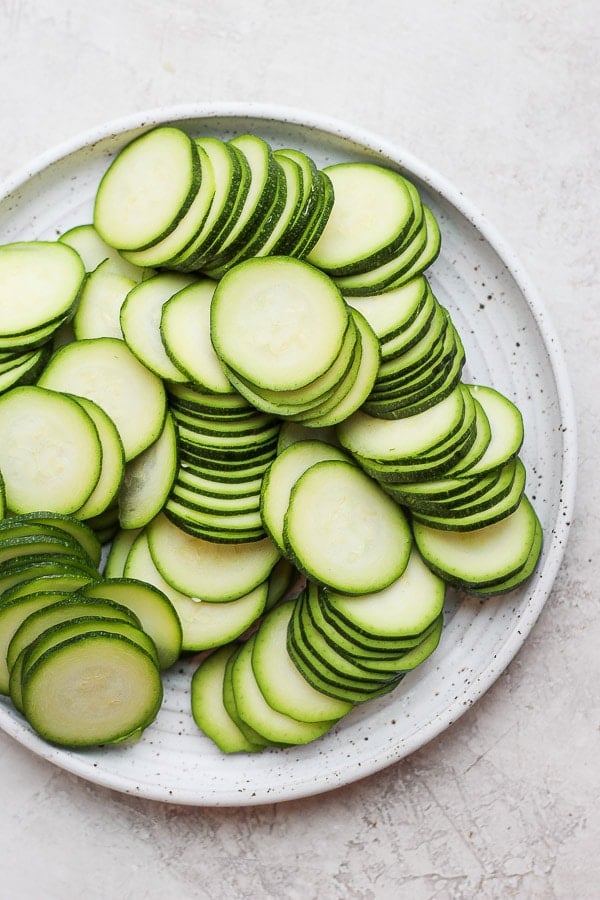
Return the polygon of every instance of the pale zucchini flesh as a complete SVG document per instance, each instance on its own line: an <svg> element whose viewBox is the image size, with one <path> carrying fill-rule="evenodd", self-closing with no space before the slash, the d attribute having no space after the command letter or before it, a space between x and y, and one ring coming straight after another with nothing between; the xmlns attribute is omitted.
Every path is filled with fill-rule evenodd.
<svg viewBox="0 0 600 900"><path fill-rule="evenodd" d="M166 409L166 392L161 379L142 364L123 341L113 338L97 338L64 345L52 358L38 382L40 386L51 390L71 393L85 397L97 403L109 416L116 426L123 444L126 460L133 458L147 448L159 435L163 425Z"/></svg>
<svg viewBox="0 0 600 900"><path fill-rule="evenodd" d="M293 487L284 522L284 540L288 552L298 568L317 581L337 590L352 594L383 589L401 575L408 561L412 542L410 530L405 514L396 503L383 492L377 484L352 463L327 460L313 465L300 476Z"/></svg>
<svg viewBox="0 0 600 900"><path fill-rule="evenodd" d="M118 741L134 731L150 724L156 716L161 704L163 691L160 674L151 656L136 643L120 635L104 633L74 638L59 645L38 659L24 677L22 688L23 708L30 725L46 740L64 746L83 747Z"/></svg>
<svg viewBox="0 0 600 900"><path fill-rule="evenodd" d="M83 505L92 492L100 476L102 452L97 430L91 418L74 399L38 386L28 386L14 389L0 397L0 469L3 475L7 504L12 511L22 513L40 509L45 509L67 514L75 512Z"/></svg>
<svg viewBox="0 0 600 900"><path fill-rule="evenodd" d="M289 390L313 382L332 365L340 350L348 324L348 311L338 291L324 274L300 261L281 257L248 260L229 271L219 283L213 298L211 313L211 336L216 352L224 364L252 383L275 390Z"/></svg>

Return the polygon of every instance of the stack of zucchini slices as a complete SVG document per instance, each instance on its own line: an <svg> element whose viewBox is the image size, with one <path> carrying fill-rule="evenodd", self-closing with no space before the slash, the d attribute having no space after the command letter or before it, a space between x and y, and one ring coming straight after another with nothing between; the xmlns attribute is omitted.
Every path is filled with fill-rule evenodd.
<svg viewBox="0 0 600 900"><path fill-rule="evenodd" d="M173 125L148 130L116 155L97 187L93 222L71 228L56 242L30 242L0 247L0 504L0 670L0 687L48 740L77 747L137 737L154 718L162 698L161 674L184 653L203 654L192 680L191 707L196 724L226 753L312 742L360 703L391 691L435 650L441 638L446 585L487 597L512 590L533 573L541 553L542 527L526 494L526 469L519 455L524 433L518 408L494 388L464 381L465 351L450 315L423 274L440 253L440 228L414 185L400 173L372 163L343 162L321 169L301 150L273 147L256 135L193 137ZM85 689L85 667L104 658L107 693L92 703ZM99 545L111 539L112 545L101 577ZM130 700L121 702L120 677L134 685Z"/></svg>

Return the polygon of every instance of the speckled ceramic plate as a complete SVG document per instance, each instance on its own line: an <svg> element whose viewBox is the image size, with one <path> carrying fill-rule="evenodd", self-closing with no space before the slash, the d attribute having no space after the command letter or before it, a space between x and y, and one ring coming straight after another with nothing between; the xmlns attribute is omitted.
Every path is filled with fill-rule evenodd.
<svg viewBox="0 0 600 900"><path fill-rule="evenodd" d="M440 222L443 239L441 255L428 273L434 292L452 314L468 353L464 379L494 386L514 399L524 414L526 433L522 456L529 472L528 490L544 527L545 545L538 572L527 586L506 597L483 602L450 594L441 644L433 657L405 679L395 693L355 709L327 736L308 746L249 755L225 756L195 728L189 709L190 664L177 667L166 677L165 702L157 720L136 746L75 752L50 747L36 736L4 697L0 702L0 726L28 750L89 781L141 797L183 804L236 806L272 802L319 793L356 780L398 761L436 736L466 711L500 675L524 642L547 599L563 555L574 498L576 462L576 440L572 402L562 354L544 308L512 252L452 186L407 153L370 134L336 121L284 109L244 105L186 106L161 110L114 123L50 152L3 186L0 203L0 241L53 238L72 225L90 221L95 187L114 154L141 131L170 121L195 134L211 134L226 138L241 132L256 132L275 146L296 146L308 152L320 166L342 160L371 160L394 166L413 179Z"/></svg>

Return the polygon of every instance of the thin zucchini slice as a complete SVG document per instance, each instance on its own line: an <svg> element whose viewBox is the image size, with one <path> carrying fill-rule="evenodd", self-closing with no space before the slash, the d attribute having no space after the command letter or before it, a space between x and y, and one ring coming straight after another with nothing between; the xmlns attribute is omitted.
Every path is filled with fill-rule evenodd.
<svg viewBox="0 0 600 900"><path fill-rule="evenodd" d="M457 388L447 397L430 408L418 414L405 418L393 420L375 418L360 410L337 426L337 435L342 445L352 453L373 460L393 460L399 457L406 459L423 453L441 442L460 426L464 416L465 402L462 390Z"/></svg>
<svg viewBox="0 0 600 900"><path fill-rule="evenodd" d="M351 703L334 699L314 689L306 680L290 657L287 648L287 631L294 607L294 601L287 601L272 609L262 621L254 638L252 654L252 669L259 688L268 704L279 712L302 721L329 721L341 718L353 708Z"/></svg>
<svg viewBox="0 0 600 900"><path fill-rule="evenodd" d="M223 685L222 694L223 704L228 714L245 737L247 741L257 749L264 749L265 747L277 745L276 743L269 740L249 726L246 722L242 720L238 713L233 690L232 681L232 674L233 666L237 657L244 644L235 642L233 646L234 648L231 654L226 661L223 678Z"/></svg>
<svg viewBox="0 0 600 900"><path fill-rule="evenodd" d="M7 506L16 513L24 513L40 509L46 509L65 514L73 513L81 507L97 484L101 468L102 451L96 427L90 417L74 399L38 386L24 386L16 388L0 397L0 470L3 474Z"/></svg>
<svg viewBox="0 0 600 900"><path fill-rule="evenodd" d="M231 261L261 229L272 208L280 183L280 170L270 146L261 138L252 134L244 134L231 139L229 143L243 156L250 175L248 189L245 195L243 205L217 244L212 247L209 259L203 268L206 273L210 275L212 271L228 265Z"/></svg>
<svg viewBox="0 0 600 900"><path fill-rule="evenodd" d="M145 249L139 250L122 250L125 259L140 267L168 267L171 260L187 250L202 228L211 207L215 192L215 179L210 160L198 142L194 142L201 172L200 179L193 199L184 215L179 219L175 227L165 236Z"/></svg>
<svg viewBox="0 0 600 900"><path fill-rule="evenodd" d="M138 529L149 523L162 508L172 488L177 471L178 458L176 430L172 415L167 411L161 433L149 447L133 459L126 463L118 495L119 522L122 529Z"/></svg>
<svg viewBox="0 0 600 900"><path fill-rule="evenodd" d="M117 578L123 576L128 555L135 540L143 528L129 529L119 528L112 540L108 553L102 575L106 578Z"/></svg>
<svg viewBox="0 0 600 900"><path fill-rule="evenodd" d="M95 197L93 224L104 241L113 247L122 250L141 250L154 244L173 231L190 206L196 194L201 179L201 168L196 147L192 139L180 129L168 125L152 129L134 140L115 157L102 178Z"/></svg>
<svg viewBox="0 0 600 900"><path fill-rule="evenodd" d="M4 593L0 605L0 694L9 695L9 679L10 673L7 661L7 653L9 645L14 635L28 616L72 595L69 586L65 589L43 589L36 578L36 584L26 590L20 591L9 590Z"/></svg>
<svg viewBox="0 0 600 900"><path fill-rule="evenodd" d="M128 294L122 306L120 314L120 324L124 339L131 350L144 366L161 378L171 381L187 382L188 376L178 368L167 354L162 340L160 326L162 311L165 304L175 293L192 283L194 277L177 273L161 272L134 287Z"/></svg>
<svg viewBox="0 0 600 900"><path fill-rule="evenodd" d="M197 144L205 151L210 160L215 178L215 194L208 215L200 232L186 250L171 261L170 266L177 271L192 272L199 272L203 266L209 264L217 249L233 228L244 206L251 185L251 171L246 157L231 143L212 137L195 138Z"/></svg>
<svg viewBox="0 0 600 900"><path fill-rule="evenodd" d="M24 674L22 684L22 699L24 713L34 730L51 743L73 747L84 747L119 741L136 731L147 726L156 718L162 702L163 691L160 673L151 655L137 643L117 633L102 632L79 635L54 646L41 656Z"/></svg>
<svg viewBox="0 0 600 900"><path fill-rule="evenodd" d="M225 672L228 660L236 650L236 644L229 644L215 651L205 658L193 674L191 684L191 710L194 721L200 730L215 743L220 750L226 753L255 752L262 750L262 745L251 743L228 713L223 700L223 689Z"/></svg>
<svg viewBox="0 0 600 900"><path fill-rule="evenodd" d="M377 377L380 361L380 343L367 321L358 311L352 310L351 314L360 337L361 353L356 372L348 379L349 383L339 385L324 408L317 406L310 415L306 415L302 420L307 426L322 428L333 426L345 420L363 405L371 393Z"/></svg>
<svg viewBox="0 0 600 900"><path fill-rule="evenodd" d="M52 241L22 241L0 246L0 339L14 337L41 329L48 325L57 327L70 312L76 303L85 275L85 270L79 255L67 245Z"/></svg>
<svg viewBox="0 0 600 900"><path fill-rule="evenodd" d="M385 167L369 163L350 163L330 165L323 170L332 181L335 199L332 212L320 238L307 257L310 262L333 275L341 276L363 271L386 262L402 244L414 216L413 204L403 176Z"/></svg>
<svg viewBox="0 0 600 900"><path fill-rule="evenodd" d="M184 651L199 652L219 647L236 639L245 633L259 618L265 609L267 594L267 583L263 582L244 596L225 603L210 603L189 598L177 603L177 609L182 625L184 640Z"/></svg>
<svg viewBox="0 0 600 900"><path fill-rule="evenodd" d="M420 275L396 289L379 295L363 297L357 296L347 298L348 304L362 314L367 320L376 334L381 339L395 336L409 326L420 312L431 291L424 276Z"/></svg>
<svg viewBox="0 0 600 900"><path fill-rule="evenodd" d="M4 372L0 373L0 393L4 393L14 387L31 384L35 382L50 358L52 349L49 343L45 343L36 350L29 354L18 362L9 366Z"/></svg>
<svg viewBox="0 0 600 900"><path fill-rule="evenodd" d="M351 594L381 590L400 576L407 564L412 543L409 526L402 510L374 481L352 463L329 460L317 463L306 470L294 484L284 522L284 541L289 555L298 568L313 579L336 590Z"/></svg>
<svg viewBox="0 0 600 900"><path fill-rule="evenodd" d="M423 206L423 219L417 230L410 236L406 244L399 248L398 254L382 264L361 273L335 277L336 283L346 297L378 294L398 287L424 272L428 265L432 264L439 253L441 242L439 227L431 209Z"/></svg>
<svg viewBox="0 0 600 900"><path fill-rule="evenodd" d="M137 282L133 279L115 271L111 260L105 259L86 279L73 320L74 337L78 340L102 337L108 337L122 339L123 335L120 323L120 311L127 295Z"/></svg>
<svg viewBox="0 0 600 900"><path fill-rule="evenodd" d="M116 249L110 246L100 237L93 224L88 223L81 225L77 225L60 235L59 242L66 244L74 249L80 256L87 273L92 273L102 265L105 274L110 272L131 280L135 283L140 281L154 273L152 269L141 268L126 261Z"/></svg>
<svg viewBox="0 0 600 900"><path fill-rule="evenodd" d="M537 516L528 498L524 495L518 507L513 513L497 522L471 531L442 530L413 520L412 528L416 544L426 563L449 584L466 589L480 589L512 578L523 568L527 561L536 536Z"/></svg>
<svg viewBox="0 0 600 900"><path fill-rule="evenodd" d="M341 450L325 442L314 440L305 440L289 446L278 455L271 464L264 477L261 492L261 516L268 533L283 553L285 549L284 538L284 520L289 504L292 488L300 476L311 466L326 459L344 461L348 461L348 456Z"/></svg>
<svg viewBox="0 0 600 900"><path fill-rule="evenodd" d="M506 594L514 590L519 587L533 575L538 564L543 545L543 533L541 525L538 520L536 524L535 535L527 559L521 568L515 573L507 578L496 581L492 584L479 588L470 587L469 592L477 596L486 597L491 597L500 594Z"/></svg>
<svg viewBox="0 0 600 900"><path fill-rule="evenodd" d="M21 652L47 629L55 625L84 617L114 618L139 627L139 620L130 610L123 606L104 599L90 599L72 594L64 596L59 594L59 599L47 605L45 603L24 617L14 632L9 642L6 653L6 661L9 672Z"/></svg>
<svg viewBox="0 0 600 900"><path fill-rule="evenodd" d="M290 744L305 744L319 738L333 727L335 720L315 722L302 721L279 712L268 704L256 680L252 666L252 656L254 635L240 648L233 663L231 676L236 708L241 719L269 741Z"/></svg>
<svg viewBox="0 0 600 900"><path fill-rule="evenodd" d="M501 477L485 496L478 501L468 501L445 512L435 514L413 511L413 519L437 528L458 531L468 531L488 526L512 514L520 504L525 489L526 479L526 470L520 459L517 458L511 462L507 463Z"/></svg>
<svg viewBox="0 0 600 900"><path fill-rule="evenodd" d="M125 576L140 579L152 585L167 596L176 611L181 627L181 650L195 652L227 643L242 634L260 615L265 607L267 594L267 584L263 582L240 598L225 603L211 604L177 590L166 582L156 567L151 556L146 535L142 533L132 545L125 568Z"/></svg>
<svg viewBox="0 0 600 900"><path fill-rule="evenodd" d="M517 455L522 445L524 434L524 426L521 413L514 403L498 391L488 386L471 384L467 386L472 395L481 405L491 429L491 439L484 453L478 461L471 465L466 470L468 474L475 474L485 472L502 464Z"/></svg>
<svg viewBox="0 0 600 900"><path fill-rule="evenodd" d="M77 341L64 346L54 354L38 382L39 386L52 390L75 394L94 401L108 414L116 426L123 444L126 460L133 458L147 448L159 435L163 426L166 409L166 393L162 380L139 361L124 341L112 338L98 338L82 341Z"/></svg>
<svg viewBox="0 0 600 900"><path fill-rule="evenodd" d="M281 257L268 257L248 260L232 269L224 276L215 290L211 311L211 338L217 354L224 364L252 384L272 390L291 390L309 384L327 371L339 354L348 324L348 310L340 294L327 276L299 260Z"/></svg>
<svg viewBox="0 0 600 900"><path fill-rule="evenodd" d="M147 528L148 543L154 563L166 581L182 593L208 601L222 602L234 599L247 593L267 578L281 554L269 537L254 542L231 545L213 543L187 534L173 524L161 513Z"/></svg>
<svg viewBox="0 0 600 900"><path fill-rule="evenodd" d="M431 571L423 561L417 549L413 546L408 562L401 576L381 591L353 596L348 596L329 590L324 591L324 600L335 614L347 622L350 627L361 633L385 640L420 634L430 627L442 612L445 595L445 585L442 579Z"/></svg>
<svg viewBox="0 0 600 900"><path fill-rule="evenodd" d="M141 627L152 639L157 651L160 668L164 670L173 665L180 656L182 648L182 629L176 610L167 595L157 586L129 576L105 578L83 586L76 592L79 596L90 598L101 598L122 605L131 611L139 620Z"/></svg>
<svg viewBox="0 0 600 900"><path fill-rule="evenodd" d="M160 329L163 344L167 354L178 370L184 373L188 379L205 390L217 393L233 393L234 390L226 375L223 367L213 348L210 338L210 311L212 298L216 285L214 281L206 278L198 280L174 294L165 304L161 312Z"/></svg>
<svg viewBox="0 0 600 900"><path fill-rule="evenodd" d="M125 469L125 456L122 442L116 427L111 419L103 409L91 400L81 397L73 397L90 417L95 425L100 443L102 456L101 460L100 475L92 492L85 502L75 513L77 517L83 520L97 516L104 512L113 504L122 482Z"/></svg>

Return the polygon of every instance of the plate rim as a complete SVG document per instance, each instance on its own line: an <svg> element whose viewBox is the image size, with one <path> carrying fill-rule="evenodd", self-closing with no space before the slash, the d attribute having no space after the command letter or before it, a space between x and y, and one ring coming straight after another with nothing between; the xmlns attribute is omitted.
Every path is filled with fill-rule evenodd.
<svg viewBox="0 0 600 900"><path fill-rule="evenodd" d="M407 748L395 747L359 765L337 768L323 785L309 786L304 780L283 786L279 793L257 788L254 792L233 798L229 802L207 797L205 791L179 789L171 794L165 785L153 791L134 789L132 780L103 771L99 765L91 770L85 754L64 756L65 750L48 744L29 731L24 723L12 719L13 727L7 728L3 720L9 712L0 706L0 728L35 754L85 780L123 793L157 801L199 806L251 806L300 798L328 792L363 779L410 755L433 740L465 714L489 689L518 653L532 630L550 594L564 557L574 516L577 485L577 422L571 383L562 347L548 310L514 248L450 180L402 146L372 131L328 115L282 105L240 101L207 103L188 103L156 107L122 116L85 130L39 154L0 182L0 203L36 175L64 158L89 146L134 129L151 128L166 122L209 119L257 119L320 131L391 160L405 168L458 211L482 236L497 255L522 295L539 331L554 378L563 433L562 476L555 521L548 537L549 550L544 567L529 596L527 621L508 635L493 663L479 673L475 683L471 685L468 704L448 706L446 715L427 727L424 739Z"/></svg>

